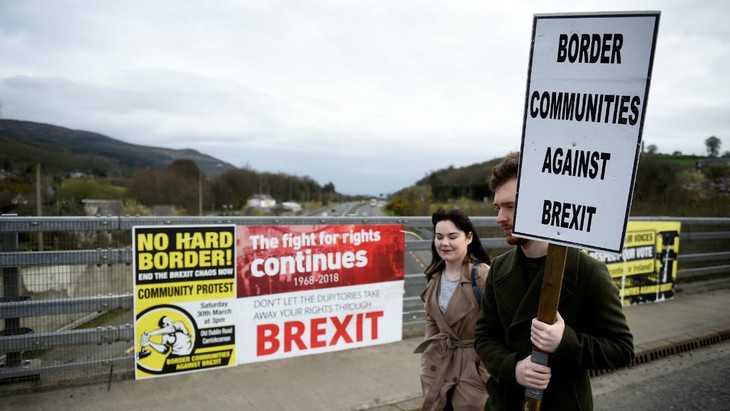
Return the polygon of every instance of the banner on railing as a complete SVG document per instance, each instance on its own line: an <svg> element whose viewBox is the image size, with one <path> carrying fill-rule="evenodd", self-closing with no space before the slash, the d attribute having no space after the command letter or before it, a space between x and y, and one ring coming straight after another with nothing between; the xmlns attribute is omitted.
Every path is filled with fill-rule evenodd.
<svg viewBox="0 0 730 411"><path fill-rule="evenodd" d="M236 326L239 364L355 348L397 341L402 338L402 300L404 289L404 238L402 225L307 225L303 226L238 226L236 239L238 287L237 311L239 316Z"/></svg>
<svg viewBox="0 0 730 411"><path fill-rule="evenodd" d="M629 221L622 254L613 254L597 252L588 252L594 257L606 263L612 278L619 289L623 304L627 305L645 302L660 301L673 297L677 270L677 256L679 252L679 238L681 222L647 221Z"/></svg>
<svg viewBox="0 0 730 411"><path fill-rule="evenodd" d="M343 350L398 341L402 338L402 305L404 289L404 225L311 225L289 226L225 226L170 226L133 228L133 253L136 372L137 379L174 374L303 355Z"/></svg>
<svg viewBox="0 0 730 411"><path fill-rule="evenodd" d="M134 273L134 282L136 373L136 379L236 365L235 317L232 306L235 301L235 254L234 245L235 225L224 226L133 227Z"/></svg>

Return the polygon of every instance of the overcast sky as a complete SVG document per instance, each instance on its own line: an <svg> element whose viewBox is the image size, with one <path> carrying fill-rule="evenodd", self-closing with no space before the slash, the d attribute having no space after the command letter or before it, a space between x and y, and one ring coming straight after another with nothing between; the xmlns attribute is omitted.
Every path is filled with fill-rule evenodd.
<svg viewBox="0 0 730 411"><path fill-rule="evenodd" d="M727 0L608 1L464 1L394 0L372 1L325 0L299 1L245 0L175 1L0 0L0 100L3 118L33 121L96 132L130 143L179 149L191 148L243 168L312 177L322 185L332 181L339 193L374 194L394 192L441 168L464 166L496 158L519 149L533 16L537 13L628 10L658 10L662 11L644 132L645 144L655 144L662 153L706 154L704 140L713 134L722 140L721 153L730 149L730 4Z"/></svg>

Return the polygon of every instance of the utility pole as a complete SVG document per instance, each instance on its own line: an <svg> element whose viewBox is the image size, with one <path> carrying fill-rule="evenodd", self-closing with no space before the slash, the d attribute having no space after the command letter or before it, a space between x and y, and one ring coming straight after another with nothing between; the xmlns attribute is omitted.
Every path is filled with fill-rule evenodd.
<svg viewBox="0 0 730 411"><path fill-rule="evenodd" d="M42 210L41 187L41 166L40 162L37 162L36 167L36 198L37 216L42 216ZM43 234L40 230L38 233L38 250L43 252Z"/></svg>
<svg viewBox="0 0 730 411"><path fill-rule="evenodd" d="M202 169L199 168L198 190L198 200L199 216L203 216L203 191L202 186L203 186L202 182L203 176Z"/></svg>

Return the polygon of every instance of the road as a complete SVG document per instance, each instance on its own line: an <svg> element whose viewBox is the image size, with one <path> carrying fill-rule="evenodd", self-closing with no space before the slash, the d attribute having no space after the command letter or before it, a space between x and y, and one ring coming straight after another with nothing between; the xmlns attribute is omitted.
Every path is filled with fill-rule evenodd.
<svg viewBox="0 0 730 411"><path fill-rule="evenodd" d="M340 216L382 216L386 214L382 210L382 205L378 205L374 206L367 203L359 202L345 202L343 203L337 203L328 208L324 208L316 211L314 215L318 215L335 217Z"/></svg>
<svg viewBox="0 0 730 411"><path fill-rule="evenodd" d="M726 411L730 409L730 340L720 343L613 373L593 378L594 406L595 411L634 410L669 410Z"/></svg>

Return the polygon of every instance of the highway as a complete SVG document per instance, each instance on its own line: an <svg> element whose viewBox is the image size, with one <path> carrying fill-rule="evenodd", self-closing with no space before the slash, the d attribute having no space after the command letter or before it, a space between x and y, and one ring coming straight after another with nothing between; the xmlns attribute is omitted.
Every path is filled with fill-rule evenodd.
<svg viewBox="0 0 730 411"><path fill-rule="evenodd" d="M406 277L405 286L405 294L412 296L404 298L404 315L403 319L405 323L412 322L420 324L423 320L423 304L419 297L421 292L425 289L426 285L424 271L431 259L431 253L427 250L405 251L404 266L404 273ZM355 216L374 217L387 215L381 208L386 204L382 201L377 201L374 205L370 202L348 202L336 204L330 208L318 210L318 214L330 216L344 216L351 217ZM422 328L418 327L405 333L405 337L414 336L410 333L422 334ZM412 232L405 236L406 241L418 240Z"/></svg>

